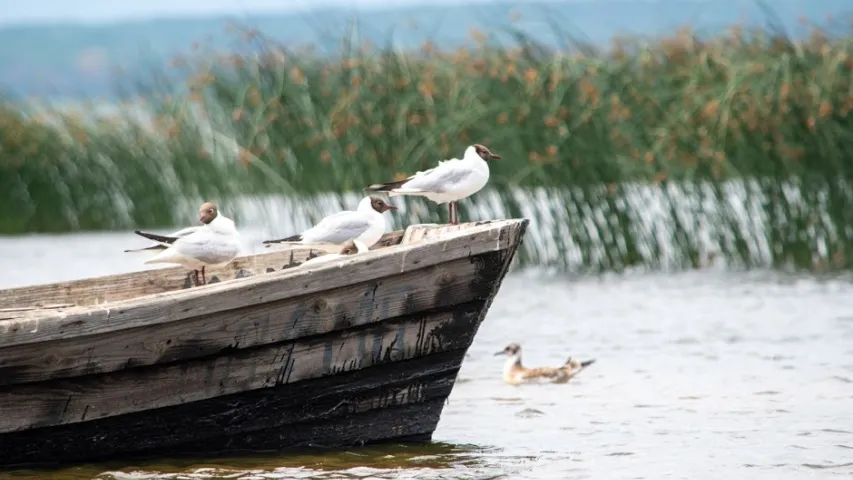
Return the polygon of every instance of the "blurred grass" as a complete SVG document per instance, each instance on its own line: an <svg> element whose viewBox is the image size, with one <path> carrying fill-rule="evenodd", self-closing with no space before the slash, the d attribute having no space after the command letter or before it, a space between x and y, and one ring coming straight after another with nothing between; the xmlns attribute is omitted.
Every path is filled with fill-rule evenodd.
<svg viewBox="0 0 853 480"><path fill-rule="evenodd" d="M698 224L712 220L719 252L744 264L757 264L747 236L759 215L772 264L806 268L851 266L853 147L853 34L834 35L815 27L807 40L795 41L776 31L733 26L724 34L700 39L688 26L665 38L616 38L605 50L569 41L571 48L552 50L513 30L511 43L472 30L472 44L449 53L427 43L411 52L369 46L354 35L344 37L332 58L307 49L293 50L274 44L252 29L238 32L257 54L227 57L198 51L196 56L174 59L162 78L187 77L186 85L161 84L141 105L127 105L111 116L50 112L47 120L6 101L0 108L0 233L12 233L172 225L185 215L173 213L202 198L232 199L241 194L273 193L287 196L356 191L371 183L398 178L433 165L437 160L461 155L466 145L482 142L505 159L494 164L491 183L503 212L518 216L529 199L514 192L538 187L550 192L540 203L559 198L541 215L565 219L545 232L564 258L576 248L583 264L600 270L658 263L667 248L677 250L687 266L699 264ZM673 227L665 234L641 235L645 205L625 203L627 183L659 187L660 204ZM727 190L750 179L756 181L734 201L761 206L744 220ZM431 219L445 219L446 210L419 200L406 200L426 204ZM475 197L461 207L463 216L483 207ZM140 121L131 111L142 108L151 116ZM543 256L528 252L527 262L542 263ZM605 244L602 255L591 253Z"/></svg>
<svg viewBox="0 0 853 480"><path fill-rule="evenodd" d="M0 233L51 232L123 228L134 225L161 225L175 223L175 212L202 197L226 193L237 194L243 185L230 182L232 172L239 179L245 170L231 163L213 161L202 127L177 106L165 103L158 106L160 118L169 119L153 127L127 113L104 117L84 116L77 112L56 111L28 113L9 104L0 106Z"/></svg>

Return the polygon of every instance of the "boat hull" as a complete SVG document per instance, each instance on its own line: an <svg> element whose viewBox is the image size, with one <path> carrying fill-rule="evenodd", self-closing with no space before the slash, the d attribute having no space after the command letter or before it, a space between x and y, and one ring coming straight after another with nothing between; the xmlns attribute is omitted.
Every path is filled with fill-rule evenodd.
<svg viewBox="0 0 853 480"><path fill-rule="evenodd" d="M385 442L429 442L439 420L442 409L451 391L464 354L464 349L441 353L409 361L368 368L342 377L333 376L224 396L207 400L75 424L28 430L0 436L3 447L3 465L8 466L32 466L128 458L192 455L200 456L233 455L248 451L264 451L316 447L334 448Z"/></svg>
<svg viewBox="0 0 853 480"><path fill-rule="evenodd" d="M427 234L396 236L405 243L362 261L356 259L310 272L265 275L271 268L259 258L252 259L254 277L212 286L138 298L107 299L106 306L69 308L57 313L33 312L0 321L0 444L0 466L37 465L178 454L213 455L310 447L338 447L394 441L429 442L463 360L508 269L528 222L522 220L455 228L453 238L444 241L440 230ZM272 254L267 263L290 269ZM85 305L84 297L60 299ZM74 288L44 287L67 292Z"/></svg>

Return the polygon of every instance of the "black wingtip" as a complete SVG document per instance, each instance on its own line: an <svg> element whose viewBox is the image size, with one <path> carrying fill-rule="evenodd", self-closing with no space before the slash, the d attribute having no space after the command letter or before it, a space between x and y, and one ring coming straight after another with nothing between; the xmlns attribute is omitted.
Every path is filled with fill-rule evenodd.
<svg viewBox="0 0 853 480"><path fill-rule="evenodd" d="M160 242L170 244L174 243L177 239L177 237L170 237L161 235L153 234L137 230L135 230L134 233L145 238L152 240L156 242Z"/></svg>
<svg viewBox="0 0 853 480"><path fill-rule="evenodd" d="M410 179L405 179L400 181L383 183L377 184L373 184L365 188L366 191L387 192L391 191L396 188L398 188L408 181Z"/></svg>
<svg viewBox="0 0 853 480"><path fill-rule="evenodd" d="M262 241L262 244L271 244L283 242L296 242L301 240L302 238L301 234L297 234L299 235L295 235L288 237L279 239Z"/></svg>

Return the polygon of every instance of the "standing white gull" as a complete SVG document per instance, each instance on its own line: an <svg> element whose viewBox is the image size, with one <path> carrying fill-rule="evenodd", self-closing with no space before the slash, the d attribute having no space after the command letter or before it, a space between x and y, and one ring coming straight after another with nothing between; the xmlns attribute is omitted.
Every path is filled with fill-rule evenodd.
<svg viewBox="0 0 853 480"><path fill-rule="evenodd" d="M348 241L343 244L343 248L337 253L330 253L311 258L299 265L301 267L306 265L313 266L324 263L369 251L368 247L362 241L353 239Z"/></svg>
<svg viewBox="0 0 853 480"><path fill-rule="evenodd" d="M200 207L199 218L203 225L196 227L190 227L179 231L172 235L159 235L135 230L136 234L154 241L158 245L134 251L153 249L164 249L161 253L144 262L146 264L163 263L177 264L192 269L195 275L195 285L206 283L205 266L216 266L226 264L239 254L241 247L240 236L232 220L219 213L215 204L207 202ZM201 282L199 278L199 268L201 273Z"/></svg>
<svg viewBox="0 0 853 480"><path fill-rule="evenodd" d="M385 232L386 226L385 219L382 213L388 210L397 210L397 207L388 204L377 196L366 196L359 203L355 211L343 211L325 217L316 225L300 234L280 239L263 241L266 245L279 243L300 244L325 244L342 245L350 240L358 240L368 247L374 245L382 236Z"/></svg>
<svg viewBox="0 0 853 480"><path fill-rule="evenodd" d="M449 211L449 223L458 225L458 214L456 202L469 196L481 190L488 183L490 172L487 160L501 159L501 155L491 153L484 145L476 144L467 148L461 160L455 158L440 162L436 167L422 172L418 172L404 180L371 185L365 190L383 192L387 192L389 196L404 195L422 196L439 204L448 203Z"/></svg>

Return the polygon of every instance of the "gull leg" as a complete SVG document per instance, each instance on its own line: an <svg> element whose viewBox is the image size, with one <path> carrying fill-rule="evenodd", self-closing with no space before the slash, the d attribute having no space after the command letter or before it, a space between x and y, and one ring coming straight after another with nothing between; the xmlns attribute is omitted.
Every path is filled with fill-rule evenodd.
<svg viewBox="0 0 853 480"><path fill-rule="evenodd" d="M207 282L206 281L205 266L202 266L201 270L202 280L202 281L205 286Z"/></svg>
<svg viewBox="0 0 853 480"><path fill-rule="evenodd" d="M457 225L459 221L458 218L458 206L456 202L452 202L453 209L452 224Z"/></svg>
<svg viewBox="0 0 853 480"><path fill-rule="evenodd" d="M195 286L199 286L199 274L198 270L193 270L192 273L193 278L193 282Z"/></svg>

